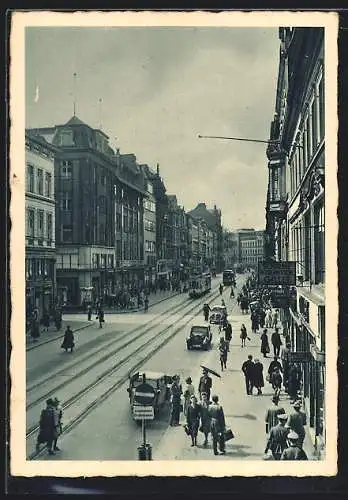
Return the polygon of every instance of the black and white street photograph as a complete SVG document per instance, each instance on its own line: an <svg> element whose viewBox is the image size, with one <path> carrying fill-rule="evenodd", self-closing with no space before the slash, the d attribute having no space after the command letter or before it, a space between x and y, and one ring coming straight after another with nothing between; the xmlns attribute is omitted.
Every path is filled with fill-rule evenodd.
<svg viewBox="0 0 348 500"><path fill-rule="evenodd" d="M160 12L29 12L14 12L10 42L11 198L11 468L14 473L31 476L176 475L335 475L337 466L337 325L338 321L337 264L337 15L331 12L168 13Z"/></svg>

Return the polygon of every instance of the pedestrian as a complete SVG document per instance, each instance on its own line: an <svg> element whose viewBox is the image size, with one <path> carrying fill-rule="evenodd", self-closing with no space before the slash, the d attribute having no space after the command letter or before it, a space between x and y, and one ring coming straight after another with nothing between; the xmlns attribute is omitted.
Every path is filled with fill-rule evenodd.
<svg viewBox="0 0 348 500"><path fill-rule="evenodd" d="M65 332L63 342L61 346L61 348L65 349L66 353L69 348L71 353L72 352L75 345L74 340L74 336L72 330L71 330L69 325L68 325Z"/></svg>
<svg viewBox="0 0 348 500"><path fill-rule="evenodd" d="M283 371L281 363L278 361L278 357L276 356L274 356L274 358L271 362L268 369L268 372L269 378L273 372L277 367L281 373Z"/></svg>
<svg viewBox="0 0 348 500"><path fill-rule="evenodd" d="M226 307L226 305L224 299L221 299L221 305L222 307Z"/></svg>
<svg viewBox="0 0 348 500"><path fill-rule="evenodd" d="M280 394L282 382L282 377L279 369L277 367L272 373L270 377L270 382L274 391L274 394L277 396L281 395Z"/></svg>
<svg viewBox="0 0 348 500"><path fill-rule="evenodd" d="M254 362L253 387L254 386L255 386L257 390L257 394L260 395L262 394L262 387L264 387L263 366L261 362L256 358Z"/></svg>
<svg viewBox="0 0 348 500"><path fill-rule="evenodd" d="M278 424L270 429L270 431L265 450L265 454L267 454L268 450L271 450L274 459L279 461L283 452L287 447L287 437L290 430L284 426L288 417L285 413L283 414L278 414Z"/></svg>
<svg viewBox="0 0 348 500"><path fill-rule="evenodd" d="M234 293L234 288L232 284L230 291L230 298L234 298L235 294Z"/></svg>
<svg viewBox="0 0 348 500"><path fill-rule="evenodd" d="M306 415L301 409L301 401L296 401L293 405L294 411L290 413L288 419L287 424L290 429L298 434L298 443L302 448L305 437L305 431L306 419Z"/></svg>
<svg viewBox="0 0 348 500"><path fill-rule="evenodd" d="M283 407L279 407L278 405L279 401L279 396L274 395L272 398L273 406L268 409L266 413L265 419L266 427L266 434L270 433L270 429L278 424L278 415L281 414L285 414L285 411Z"/></svg>
<svg viewBox="0 0 348 500"><path fill-rule="evenodd" d="M191 377L189 377L185 379L186 385L184 388L183 394L184 398L184 405L183 410L185 417L187 414L187 409L190 403L190 397L194 395L195 391L194 386L193 386Z"/></svg>
<svg viewBox="0 0 348 500"><path fill-rule="evenodd" d="M251 314L252 332L255 333L258 331L259 327L259 321L258 314L256 310L253 310Z"/></svg>
<svg viewBox="0 0 348 500"><path fill-rule="evenodd" d="M174 375L173 380L171 387L171 403L172 407L170 423L171 426L177 426L181 424L179 424L181 408L181 401L182 389L180 383L180 378L178 375Z"/></svg>
<svg viewBox="0 0 348 500"><path fill-rule="evenodd" d="M42 323L45 330L48 331L48 330L50 323L50 317L48 313L47 309L44 309L43 314Z"/></svg>
<svg viewBox="0 0 348 500"><path fill-rule="evenodd" d="M261 328L264 328L265 324L265 320L266 314L263 307L261 307L261 309L259 311L259 324Z"/></svg>
<svg viewBox="0 0 348 500"><path fill-rule="evenodd" d="M300 389L301 379L301 373L299 368L297 364L293 364L289 366L288 377L288 393L290 397L290 403L294 403L297 397L297 395Z"/></svg>
<svg viewBox="0 0 348 500"><path fill-rule="evenodd" d="M269 342L268 340L267 329L264 329L262 334L260 338L261 338L261 352L266 359L267 355L270 351Z"/></svg>
<svg viewBox="0 0 348 500"><path fill-rule="evenodd" d="M228 367L226 367L228 352L228 347L227 343L224 338L225 337L220 337L218 348L220 361L221 368L221 372L222 371Z"/></svg>
<svg viewBox="0 0 348 500"><path fill-rule="evenodd" d="M148 311L149 303L149 299L147 294L144 299L144 312L147 312Z"/></svg>
<svg viewBox="0 0 348 500"><path fill-rule="evenodd" d="M32 338L35 343L40 336L40 331L39 322L37 319L33 318L31 322L31 336Z"/></svg>
<svg viewBox="0 0 348 500"><path fill-rule="evenodd" d="M273 346L274 352L274 356L276 356L278 357L280 353L280 346L282 345L282 341L279 332L279 328L276 327L271 337L271 341Z"/></svg>
<svg viewBox="0 0 348 500"><path fill-rule="evenodd" d="M209 313L211 309L209 305L206 302L203 307L203 313L205 322L206 321L208 321L209 317Z"/></svg>
<svg viewBox="0 0 348 500"><path fill-rule="evenodd" d="M272 312L270 308L268 308L266 312L265 323L267 328L271 328L272 326Z"/></svg>
<svg viewBox="0 0 348 500"><path fill-rule="evenodd" d="M240 335L241 341L241 346L242 348L245 347L245 341L248 336L247 337L247 332L244 322L241 327L241 331Z"/></svg>
<svg viewBox="0 0 348 500"><path fill-rule="evenodd" d="M273 312L272 319L272 324L273 328L276 328L278 324L279 316L279 310L277 309Z"/></svg>
<svg viewBox="0 0 348 500"><path fill-rule="evenodd" d="M58 437L62 434L63 423L62 422L63 412L62 407L58 398L56 396L53 400L53 402L54 408L57 413L58 422L57 435L53 443L53 450L56 451L61 451L57 444Z"/></svg>
<svg viewBox="0 0 348 500"><path fill-rule="evenodd" d="M54 318L56 330L58 331L61 329L62 323L62 313L60 308L57 308L55 311Z"/></svg>
<svg viewBox="0 0 348 500"><path fill-rule="evenodd" d="M36 445L36 451L39 451L40 443L47 443L48 452L51 456L55 454L53 447L53 444L58 435L58 430L59 424L58 415L54 407L54 402L52 398L49 398L46 402L46 408L42 410L40 417L39 428L40 428L38 437Z"/></svg>
<svg viewBox="0 0 348 500"><path fill-rule="evenodd" d="M223 288L224 288L222 283L220 283L219 288L219 292L221 296L223 292Z"/></svg>
<svg viewBox="0 0 348 500"><path fill-rule="evenodd" d="M285 348L282 349L280 357L281 359L283 370L283 380L284 388L287 393L289 392L288 386L289 378L289 364L291 349L291 343L287 342Z"/></svg>
<svg viewBox="0 0 348 500"><path fill-rule="evenodd" d="M102 324L104 323L104 312L102 308L100 308L99 311L98 315L99 321L99 328L102 328Z"/></svg>
<svg viewBox="0 0 348 500"><path fill-rule="evenodd" d="M224 433L226 428L224 412L222 407L219 403L219 399L217 395L212 396L212 403L209 407L208 412L211 420L210 423L210 430L212 435L214 455L218 455L218 443L219 445L220 454L225 454L225 444Z"/></svg>
<svg viewBox="0 0 348 500"><path fill-rule="evenodd" d="M89 304L87 310L88 321L91 321L92 313L92 309L91 304Z"/></svg>
<svg viewBox="0 0 348 500"><path fill-rule="evenodd" d="M202 392L201 397L201 426L199 430L204 434L205 438L203 445L205 447L208 443L208 436L210 431L210 427L211 421L209 414L209 406L211 403L208 398L206 392Z"/></svg>
<svg viewBox="0 0 348 500"><path fill-rule="evenodd" d="M253 388L253 384L254 366L253 357L250 353L247 360L243 363L242 368L243 373L245 378L246 390L246 394L251 396Z"/></svg>
<svg viewBox="0 0 348 500"><path fill-rule="evenodd" d="M287 437L289 445L283 452L280 459L283 460L309 460L306 454L302 448L299 443L299 437L297 433L293 431L290 431Z"/></svg>
<svg viewBox="0 0 348 500"><path fill-rule="evenodd" d="M208 374L208 370L204 368L203 370L203 374L200 379L199 384L198 391L200 395L200 399L202 399L202 393L205 392L207 396L207 399L210 400L210 396L212 387L212 380L210 376Z"/></svg>
<svg viewBox="0 0 348 500"><path fill-rule="evenodd" d="M227 323L224 329L225 335L225 340L227 344L228 352L230 351L230 342L232 339L232 327L231 323L227 321Z"/></svg>
<svg viewBox="0 0 348 500"><path fill-rule="evenodd" d="M192 447L197 445L197 437L199 426L201 415L201 406L202 405L198 404L196 396L192 395L190 399L190 403L187 410L187 424L190 434L192 442Z"/></svg>

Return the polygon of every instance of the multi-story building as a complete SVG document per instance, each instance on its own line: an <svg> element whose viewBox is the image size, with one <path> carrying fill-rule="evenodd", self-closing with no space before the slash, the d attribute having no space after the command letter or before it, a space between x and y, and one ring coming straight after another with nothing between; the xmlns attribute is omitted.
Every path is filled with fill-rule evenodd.
<svg viewBox="0 0 348 500"><path fill-rule="evenodd" d="M258 262L264 260L264 230L257 231L254 229L241 229L237 231L238 241L237 246L239 250L239 255L238 262L244 266L250 267L257 270Z"/></svg>
<svg viewBox="0 0 348 500"><path fill-rule="evenodd" d="M207 209L206 204L204 203L199 203L194 209L188 212L189 215L194 218L200 220L204 220L204 221L209 229L213 234L213 255L212 259L211 268L215 268L217 272L221 272L223 268L223 239L222 234L221 211L215 205L213 209Z"/></svg>
<svg viewBox="0 0 348 500"><path fill-rule="evenodd" d="M304 404L309 417L310 432L319 455L323 453L325 440L325 227L324 181L325 175L325 113L324 90L324 28L279 28L280 55L275 115L271 127L270 144L267 151L269 174L269 181L266 210L267 256L280 260L295 261L297 270L296 299L283 311L289 333L292 351L301 359Z"/></svg>
<svg viewBox="0 0 348 500"><path fill-rule="evenodd" d="M159 164L157 164L156 174L153 180L154 194L156 202L156 246L157 268L157 279L160 285L169 280L171 276L171 267L169 264L167 243L168 237L167 235L168 231L168 218L169 208L168 199L166 193L166 188L160 174Z"/></svg>
<svg viewBox="0 0 348 500"><path fill-rule="evenodd" d="M41 135L59 149L55 157L56 223L57 269L57 281L58 297L61 302L73 305L80 305L102 296L106 298L120 287L129 286L143 280L143 198L145 194L143 176L134 155L121 155L118 150L114 152L109 144L107 135L100 130L94 129L74 116L65 124L47 128L33 129L32 133Z"/></svg>
<svg viewBox="0 0 348 500"><path fill-rule="evenodd" d="M26 306L27 318L36 307L40 319L45 311L49 312L55 306L56 264L55 235L55 202L54 179L54 157L57 151L41 137L32 136L28 130L25 137L26 184L25 199L26 220L25 243Z"/></svg>
<svg viewBox="0 0 348 500"><path fill-rule="evenodd" d="M168 203L167 234L167 252L168 264L171 269L171 274L174 280L184 280L184 269L187 264L188 252L188 230L186 216L184 208L178 205L177 198L175 195L167 195Z"/></svg>
<svg viewBox="0 0 348 500"><path fill-rule="evenodd" d="M144 174L145 188L146 194L144 198L144 281L145 285L154 284L156 277L156 265L157 261L156 254L156 199L154 193L154 189L153 180L156 174L148 165L145 164L140 166Z"/></svg>

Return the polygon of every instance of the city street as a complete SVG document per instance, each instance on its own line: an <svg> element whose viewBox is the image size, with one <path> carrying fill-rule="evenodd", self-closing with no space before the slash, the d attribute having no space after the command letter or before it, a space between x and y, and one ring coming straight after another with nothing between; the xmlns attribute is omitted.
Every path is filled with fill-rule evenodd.
<svg viewBox="0 0 348 500"><path fill-rule="evenodd" d="M262 396L247 396L241 366L249 354L259 358L264 365L264 377L266 377L268 365L272 358L261 359L259 334L251 334L249 315L242 315L235 298L229 299L229 288L225 288L223 295L228 311L233 330L233 336L226 371L221 373L221 380L213 376L213 387L212 394L217 393L224 408L227 425L232 428L235 438L227 443L225 456L217 457L218 461L231 459L262 460L265 446L265 428L264 419L266 410L271 404L272 389L266 381ZM94 410L74 428L59 439L59 447L63 450L50 457L46 452L37 457L41 460L138 460L138 446L142 443L141 428L132 420L127 390L127 384L123 384L120 388ZM141 368L163 372L170 375L179 374L183 385L186 377L191 376L196 390L201 372L201 363L220 372L217 344L219 336L218 327L213 324L213 345L211 351L205 352L186 349L185 339L189 328L183 329ZM189 438L185 435L183 427L169 427L169 412L164 409L156 420L147 423L147 440L152 446L153 460L209 460L213 458L211 443L204 449L202 445L203 439L200 433L197 447L191 449ZM101 341L106 346L112 336L116 335L121 331L135 326L143 321L143 315L138 314L117 316L108 315L106 328L99 332L95 324L81 332L78 349L89 348L91 359L94 351ZM43 371L57 363L60 358L71 354L60 353L50 345L45 352L45 364L40 365ZM239 336L242 322L246 325L250 339L245 348L241 348ZM181 295L153 307L160 311L183 299ZM282 395L280 402L286 410L291 409L287 395ZM303 446L310 459L311 447L308 436ZM246 276L239 276L237 281L238 289L243 283ZM220 304L220 296L212 302ZM181 425L185 422L181 413ZM61 394L51 394L60 397L64 401ZM79 356L78 350L73 355ZM28 366L29 373L34 374ZM71 373L67 370L65 377ZM215 288L219 281L215 281Z"/></svg>

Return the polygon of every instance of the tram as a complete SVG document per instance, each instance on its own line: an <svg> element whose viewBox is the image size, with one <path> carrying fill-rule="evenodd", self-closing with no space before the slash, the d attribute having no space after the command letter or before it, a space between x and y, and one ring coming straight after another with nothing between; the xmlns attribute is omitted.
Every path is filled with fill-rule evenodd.
<svg viewBox="0 0 348 500"><path fill-rule="evenodd" d="M235 281L235 274L234 270L228 269L227 269L223 271L223 285L228 286L228 285L232 285Z"/></svg>
<svg viewBox="0 0 348 500"><path fill-rule="evenodd" d="M198 298L211 291L211 274L207 272L208 273L203 273L197 274L190 276L188 285L189 289L188 290L188 294L190 298Z"/></svg>

